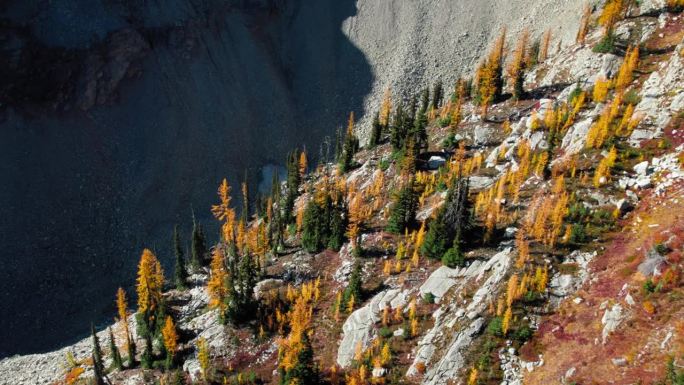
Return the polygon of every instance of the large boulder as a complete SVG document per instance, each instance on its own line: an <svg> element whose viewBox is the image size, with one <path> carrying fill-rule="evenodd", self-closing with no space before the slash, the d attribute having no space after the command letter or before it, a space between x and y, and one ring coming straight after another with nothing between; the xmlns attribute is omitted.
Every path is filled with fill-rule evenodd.
<svg viewBox="0 0 684 385"><path fill-rule="evenodd" d="M684 42L678 45L667 62L663 62L657 70L651 73L643 85L640 93L641 99L635 108L635 114L643 118L639 127L635 129L630 137L630 143L635 146L640 144L644 141L659 137L673 115L680 111L684 106L684 90L680 87L684 79L684 59L682 55L684 48Z"/></svg>
<svg viewBox="0 0 684 385"><path fill-rule="evenodd" d="M398 289L390 289L382 291L374 296L367 304L353 312L347 319L343 325L343 336L338 348L337 360L337 364L342 367L346 367L351 364L358 344L363 348L367 348L374 337L374 324L380 321L380 313L387 307L394 309L407 303L409 292Z"/></svg>

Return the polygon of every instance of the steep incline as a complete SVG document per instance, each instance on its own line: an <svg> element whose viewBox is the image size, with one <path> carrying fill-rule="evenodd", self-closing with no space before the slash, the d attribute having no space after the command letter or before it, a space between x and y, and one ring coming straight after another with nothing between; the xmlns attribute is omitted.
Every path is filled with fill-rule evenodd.
<svg viewBox="0 0 684 385"><path fill-rule="evenodd" d="M9 59L0 64L0 130L0 183L8 188L0 189L0 241L4 246L1 256L0 293L4 312L14 316L1 318L0 355L56 347L92 319L102 319L105 309L98 294L130 283L133 261L143 241L155 247L161 258L168 263L170 230L174 223L183 223L187 234L191 207L208 207L215 184L225 175L235 186L247 169L255 183L262 165L281 163L288 149L304 144L314 150L352 110L363 117L364 107L377 101L388 84L402 93L442 76L447 82L459 73L471 72L474 61L503 24L516 31L533 21L537 30L575 25L579 0L565 1L349 1L219 0L147 2L101 0L7 1L0 6L2 54ZM60 331L46 327L54 321L64 325ZM559 32L563 37L575 35L572 27ZM36 300L18 299L30 291ZM199 211L201 219L206 219L206 211Z"/></svg>
<svg viewBox="0 0 684 385"><path fill-rule="evenodd" d="M548 28L552 31L554 42L553 53L558 42L565 46L573 42L577 31L583 0L561 0L541 1L519 0L459 1L441 0L435 1L423 0L411 1L393 0L385 1L359 0L357 14L344 22L343 31L364 54L372 67L375 78L372 90L366 99L365 108L370 108L363 121L362 128L366 128L387 87L391 87L395 96L408 97L413 90L432 85L438 79L442 79L449 90L457 77L471 74L482 53L503 27L507 28L509 36L514 37L524 28L529 28L533 36L538 36Z"/></svg>

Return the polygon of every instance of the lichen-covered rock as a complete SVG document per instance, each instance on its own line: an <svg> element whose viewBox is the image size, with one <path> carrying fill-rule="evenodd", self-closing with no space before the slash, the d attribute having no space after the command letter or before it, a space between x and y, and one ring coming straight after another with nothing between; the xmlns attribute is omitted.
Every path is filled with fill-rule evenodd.
<svg viewBox="0 0 684 385"><path fill-rule="evenodd" d="M643 118L638 128L634 130L630 138L630 143L635 146L644 141L659 137L673 115L684 108L684 90L680 87L684 79L684 60L682 54L684 47L684 41L675 48L668 61L661 63L657 71L652 72L643 85L640 92L641 99L635 108L635 114Z"/></svg>
<svg viewBox="0 0 684 385"><path fill-rule="evenodd" d="M512 248L506 248L485 262L476 261L468 267L460 269L456 272L452 269L434 272L426 283L421 288L421 292L427 288L442 291L448 286L447 291L457 298L444 302L438 311L433 314L435 321L434 326L421 338L415 351L415 357L407 372L407 376L414 376L418 374L417 364L424 363L428 369L423 378L423 383L432 385L445 384L459 373L465 363L465 353L470 343L484 325L485 320L482 316L489 302L496 294L499 285L504 279L512 258ZM469 298L462 298L459 294L467 285L475 284L478 290Z"/></svg>
<svg viewBox="0 0 684 385"><path fill-rule="evenodd" d="M343 336L338 348L337 360L337 364L343 367L347 367L353 359L356 347L360 344L362 348L368 347L374 336L374 327L375 323L380 321L380 314L386 306L394 309L407 303L409 292L398 289L388 289L377 294L364 306L354 311L347 319L343 325Z"/></svg>

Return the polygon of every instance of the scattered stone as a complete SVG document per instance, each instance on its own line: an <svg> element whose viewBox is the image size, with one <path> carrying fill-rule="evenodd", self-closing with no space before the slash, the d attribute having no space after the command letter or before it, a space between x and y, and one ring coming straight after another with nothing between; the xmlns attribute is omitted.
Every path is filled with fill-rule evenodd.
<svg viewBox="0 0 684 385"><path fill-rule="evenodd" d="M626 366L628 362L627 361L624 357L620 357L618 358L614 358L611 360L613 364L614 365L620 367Z"/></svg>

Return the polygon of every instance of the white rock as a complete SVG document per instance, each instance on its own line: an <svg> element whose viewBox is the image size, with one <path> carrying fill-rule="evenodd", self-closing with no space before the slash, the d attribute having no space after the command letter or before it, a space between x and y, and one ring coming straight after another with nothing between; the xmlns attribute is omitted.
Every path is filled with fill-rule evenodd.
<svg viewBox="0 0 684 385"><path fill-rule="evenodd" d="M615 331L622 321L624 317L622 313L622 306L619 304L614 304L610 309L606 310L600 322L604 325L602 332L602 340L603 344L605 344L609 335L614 331Z"/></svg>
<svg viewBox="0 0 684 385"><path fill-rule="evenodd" d="M635 173L636 173L640 175L647 175L647 172L649 163L648 161L644 161L639 163L633 167Z"/></svg>
<svg viewBox="0 0 684 385"><path fill-rule="evenodd" d="M408 292L397 289L388 289L376 294L367 304L353 312L347 319L343 325L343 336L338 348L337 363L342 367L347 367L353 359L356 347L359 343L364 348L368 347L374 336L374 327L375 323L380 321L380 313L387 307L395 308L405 305L407 301Z"/></svg>

